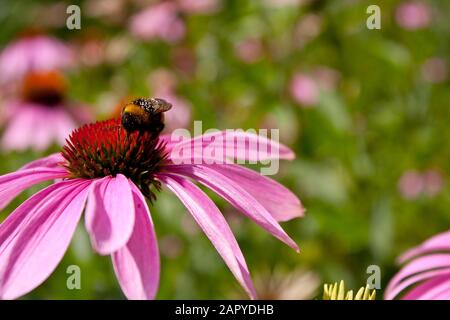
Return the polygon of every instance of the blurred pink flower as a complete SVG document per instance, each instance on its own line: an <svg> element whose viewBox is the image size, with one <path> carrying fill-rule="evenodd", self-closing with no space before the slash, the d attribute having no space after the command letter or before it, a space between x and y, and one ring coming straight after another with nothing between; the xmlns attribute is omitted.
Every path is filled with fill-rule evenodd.
<svg viewBox="0 0 450 320"><path fill-rule="evenodd" d="M197 61L196 60L196 54L192 48L187 46L177 46L172 50L171 55L171 62L174 68L190 76L191 76L195 73Z"/></svg>
<svg viewBox="0 0 450 320"><path fill-rule="evenodd" d="M431 169L426 171L423 175L424 183L424 191L426 195L430 196L434 196L438 194L442 189L444 186L444 179L440 171Z"/></svg>
<svg viewBox="0 0 450 320"><path fill-rule="evenodd" d="M336 70L329 67L323 66L318 66L320 67L316 67L311 73L311 76L316 82L320 88L331 91L332 90L336 89L341 77L340 73Z"/></svg>
<svg viewBox="0 0 450 320"><path fill-rule="evenodd" d="M165 132L171 132L176 129L189 127L191 120L192 107L190 103L176 94L177 80L175 74L166 69L160 69L153 71L149 76L149 85L152 92L153 96L167 100L172 104L171 112L165 113Z"/></svg>
<svg viewBox="0 0 450 320"><path fill-rule="evenodd" d="M151 90L163 92L164 91L171 92L175 90L177 86L178 82L176 77L174 73L167 69L163 68L158 68L160 69L153 70L150 74L148 78L148 83Z"/></svg>
<svg viewBox="0 0 450 320"><path fill-rule="evenodd" d="M405 29L410 30L415 30L424 28L428 26L431 20L431 11L428 5L422 2L413 1L409 1L401 4L396 10L395 16L398 24Z"/></svg>
<svg viewBox="0 0 450 320"><path fill-rule="evenodd" d="M174 92L163 90L155 91L153 92L156 97L164 99L172 104L172 108L170 112L165 113L165 127L164 132L170 132L176 129L183 128L187 128L191 121L191 117L192 107L190 103L184 99L178 96Z"/></svg>
<svg viewBox="0 0 450 320"><path fill-rule="evenodd" d="M431 83L441 83L447 80L448 76L448 67L447 62L444 58L434 57L425 61L425 62L422 66L422 72L423 78L427 81Z"/></svg>
<svg viewBox="0 0 450 320"><path fill-rule="evenodd" d="M272 157L265 150L276 148L279 152L278 159L294 159L294 154L290 149L274 141L253 134L226 131L214 133L215 138L200 136L180 142L171 141L170 136L155 137L147 132L126 132L121 125L120 118L83 126L72 133L62 152L32 162L15 172L0 176L0 208L4 208L13 199L24 190L40 182L58 179L53 184L37 193L12 212L0 226L0 299L15 299L33 290L47 279L62 259L84 211L85 225L91 239L92 246L100 255L110 255L117 279L126 297L130 299L153 299L157 293L160 273L160 258L156 236L150 212L144 196L156 202L156 192L163 185L177 196L212 243L248 296L255 299L256 294L245 259L227 222L215 204L192 180L209 188L278 239L297 251L298 247L278 223L304 215L304 210L298 198L282 185L252 170L236 164L194 164L194 155L183 155L170 151L175 148L208 142L210 147L222 148L224 144L234 146L234 154L242 160L257 159L264 161ZM234 144L235 139L243 139L244 143L239 147ZM185 158L192 164L174 164ZM265 148L255 150L253 142Z"/></svg>
<svg viewBox="0 0 450 320"><path fill-rule="evenodd" d="M94 67L104 63L105 59L106 44L100 37L93 35L95 34L91 34L81 39L77 44L77 58L84 66Z"/></svg>
<svg viewBox="0 0 450 320"><path fill-rule="evenodd" d="M1 148L6 151L17 150L23 150L31 148L37 151L47 150L54 142L63 145L70 132L81 123L91 120L91 115L87 107L81 105L73 106L65 99L65 87L63 78L57 72L45 72L43 73L30 73L25 77L22 92L22 96L6 100L2 106L5 111L5 116L4 131L0 141Z"/></svg>
<svg viewBox="0 0 450 320"><path fill-rule="evenodd" d="M444 186L444 179L440 171L433 169L429 169L424 172L420 172L413 170L409 170L404 173L401 177L398 184L398 188L402 196L407 199L414 199L424 194L431 197L435 196L441 191Z"/></svg>
<svg viewBox="0 0 450 320"><path fill-rule="evenodd" d="M42 35L34 35L21 38L9 44L0 54L0 83L3 83L17 80L30 72L50 71L51 70L64 68L70 66L73 62L73 54L70 48L62 42L55 38Z"/></svg>
<svg viewBox="0 0 450 320"><path fill-rule="evenodd" d="M292 79L290 85L290 92L295 101L301 105L305 107L311 107L318 103L319 97L319 89L317 84L315 80L310 76L306 74L300 73L296 73Z"/></svg>
<svg viewBox="0 0 450 320"><path fill-rule="evenodd" d="M178 5L180 10L187 13L200 14L208 14L213 13L219 10L221 6L221 4L220 0L178 0Z"/></svg>
<svg viewBox="0 0 450 320"><path fill-rule="evenodd" d="M151 6L138 13L131 18L130 26L130 32L135 36L143 40L152 40L157 39L172 43L176 42L184 36L185 32L185 26L184 21L180 18L177 5L173 2L162 2Z"/></svg>
<svg viewBox="0 0 450 320"><path fill-rule="evenodd" d="M424 242L420 245L405 252L399 259L399 263L405 264L401 270L390 280L385 292L385 299L391 300L403 294L400 299L407 300L450 300L450 230L446 232L436 235Z"/></svg>
<svg viewBox="0 0 450 320"><path fill-rule="evenodd" d="M404 198L411 199L417 198L424 190L424 181L421 173L417 171L413 170L407 170L401 177L398 184L398 188L401 194Z"/></svg>
<svg viewBox="0 0 450 320"><path fill-rule="evenodd" d="M294 39L294 44L301 48L305 46L304 45L316 38L322 32L323 26L323 19L320 15L313 13L309 13L301 17L295 28Z"/></svg>
<svg viewBox="0 0 450 320"><path fill-rule="evenodd" d="M239 59L245 63L251 64L257 62L262 58L263 54L263 45L259 39L247 39L238 43L235 47L235 54Z"/></svg>

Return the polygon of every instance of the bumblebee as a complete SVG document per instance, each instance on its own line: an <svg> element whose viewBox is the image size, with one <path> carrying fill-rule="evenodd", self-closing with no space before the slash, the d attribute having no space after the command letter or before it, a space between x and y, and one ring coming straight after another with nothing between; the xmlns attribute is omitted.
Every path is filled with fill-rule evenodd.
<svg viewBox="0 0 450 320"><path fill-rule="evenodd" d="M138 98L125 105L121 113L121 123L123 128L128 132L133 132L137 131L144 132L149 132L153 137L157 137L164 128L164 113L172 108L173 105L164 100L159 98L149 98L151 99Z"/></svg>

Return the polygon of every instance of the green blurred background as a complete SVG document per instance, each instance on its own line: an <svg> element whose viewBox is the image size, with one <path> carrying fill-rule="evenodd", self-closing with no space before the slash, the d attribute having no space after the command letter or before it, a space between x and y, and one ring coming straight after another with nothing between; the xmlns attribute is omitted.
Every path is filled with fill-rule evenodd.
<svg viewBox="0 0 450 320"><path fill-rule="evenodd" d="M128 31L130 17L146 7L154 5L155 1L0 1L0 47L5 47L27 28L38 28L65 41L77 49L82 62L67 73L70 99L91 105L98 119L110 118L121 98L134 95L151 96L155 91L152 75L163 69L176 80L176 96L192 107L191 120L203 120L203 128L279 128L282 142L295 150L297 157L293 162L281 161L280 171L274 178L287 186L299 196L307 210L306 217L282 224L300 247L301 253L297 254L237 212L222 200L210 193L230 223L245 256L259 293L262 298L313 298L320 295L322 283L344 279L349 287L354 289L365 284L367 266L375 264L381 267L382 289L397 270L395 259L400 253L450 226L450 195L447 180L450 167L448 142L450 138L450 95L447 69L450 50L450 1L421 1L428 7L430 18L426 25L413 29L402 26L395 13L404 1L259 1L243 0L217 1L217 7L206 12L180 12L179 17L186 29L184 36L172 43L159 39L141 41ZM175 197L164 189L151 209L159 241L163 266L158 299L215 299L246 298L237 283L213 247ZM85 229L80 225L70 249L57 269L45 283L24 298L43 299L123 299L109 258L96 255L92 250ZM57 146L45 153L25 152L2 153L0 157L0 174L13 171L25 163L56 150ZM65 8L70 4L79 4L82 13L81 30L67 30ZM381 30L370 30L366 27L367 7L377 3L381 9ZM68 290L66 268L73 263L81 267L81 290ZM1 213L2 219L39 188L34 188L24 193ZM296 77L305 80L301 89L310 95L303 101L296 94L293 82Z"/></svg>

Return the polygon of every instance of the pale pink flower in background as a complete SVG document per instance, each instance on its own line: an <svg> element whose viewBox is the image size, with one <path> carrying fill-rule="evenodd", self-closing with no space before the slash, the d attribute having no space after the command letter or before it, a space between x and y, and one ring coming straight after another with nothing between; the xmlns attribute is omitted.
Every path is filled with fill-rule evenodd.
<svg viewBox="0 0 450 320"><path fill-rule="evenodd" d="M322 31L323 27L323 19L320 15L313 13L308 13L301 17L295 28L294 39L294 44L298 47L302 48L309 42L319 36Z"/></svg>
<svg viewBox="0 0 450 320"><path fill-rule="evenodd" d="M164 132L170 132L176 129L182 128L186 128L190 125L191 121L192 105L186 100L180 97L172 91L162 90L155 90L154 93L155 96L171 102L172 106L171 112L165 114L165 127Z"/></svg>
<svg viewBox="0 0 450 320"><path fill-rule="evenodd" d="M177 76L171 71L167 69L163 68L158 69L154 70L149 74L148 79L148 84L151 90L158 91L162 91L166 90L170 92L175 91L178 84Z"/></svg>
<svg viewBox="0 0 450 320"><path fill-rule="evenodd" d="M446 60L442 58L438 57L434 57L425 61L422 67L422 75L424 79L428 82L433 83L441 83L446 81L448 77L448 65Z"/></svg>
<svg viewBox="0 0 450 320"><path fill-rule="evenodd" d="M312 107L318 103L319 97L319 89L317 84L315 80L310 76L306 74L300 73L296 73L293 77L290 84L289 89L290 89L290 93L296 102L305 107Z"/></svg>
<svg viewBox="0 0 450 320"><path fill-rule="evenodd" d="M409 170L405 172L400 178L398 184L398 189L400 193L404 198L411 199L417 198L424 190L424 181L421 173L417 171L413 170Z"/></svg>
<svg viewBox="0 0 450 320"><path fill-rule="evenodd" d="M212 134L214 138L201 136L179 142L171 141L170 136L155 138L148 132L126 132L121 125L120 118L83 126L72 133L62 152L35 161L12 173L0 176L0 208L4 207L21 192L33 185L45 181L56 181L27 200L9 215L0 226L0 298L7 299L17 298L33 290L48 278L63 257L84 211L84 221L94 249L101 255L111 255L115 273L124 294L128 299L150 299L155 297L159 285L160 265L159 252L153 223L144 195L156 202L156 191L165 186L177 196L212 243L240 284L251 298L257 297L244 257L232 232L223 216L212 200L190 180L196 181L209 188L270 233L297 251L298 247L280 226L279 222L303 216L304 210L298 198L282 185L247 168L232 163L216 164L174 164L184 159L194 163L197 155L171 153L174 148L185 148L199 143L206 147L223 148L223 142L234 149L234 154L245 160L255 159L266 160L274 156L268 150L279 150L277 158L293 160L294 154L290 149L274 141L252 134L224 131ZM245 139L245 144L234 144L235 139ZM203 160L212 159L202 155Z"/></svg>
<svg viewBox="0 0 450 320"><path fill-rule="evenodd" d="M317 67L311 72L311 76L316 82L320 88L330 91L335 90L339 83L341 76L341 74L336 70L329 67L324 66L321 66Z"/></svg>
<svg viewBox="0 0 450 320"><path fill-rule="evenodd" d="M432 169L428 169L423 175L424 183L424 191L426 195L431 196L429 197L436 196L443 188L445 183L441 172L437 170Z"/></svg>
<svg viewBox="0 0 450 320"><path fill-rule="evenodd" d="M100 65L105 62L106 54L106 44L104 40L99 36L91 33L85 36L76 43L77 58L84 66L94 67Z"/></svg>
<svg viewBox="0 0 450 320"><path fill-rule="evenodd" d="M191 121L192 106L188 101L177 95L176 90L178 82L175 74L166 69L161 68L152 72L149 77L149 84L151 91L152 89L153 96L164 99L171 102L172 106L171 112L165 114L165 132L171 132L176 129L181 128L185 128L189 126Z"/></svg>
<svg viewBox="0 0 450 320"><path fill-rule="evenodd" d="M421 29L426 27L430 24L431 18L431 11L429 7L426 3L414 1L409 1L403 3L396 9L395 16L398 25L405 29L410 30L414 30Z"/></svg>
<svg viewBox="0 0 450 320"><path fill-rule="evenodd" d="M91 114L86 106L80 104L75 105L68 101L65 96L65 86L63 77L55 72L46 72L44 73L30 73L24 78L21 96L7 99L1 106L4 111L4 131L0 140L0 145L3 150L8 151L16 150L21 151L30 148L36 151L42 151L48 149L51 145L55 143L63 145L70 132L80 124L92 120Z"/></svg>
<svg viewBox="0 0 450 320"><path fill-rule="evenodd" d="M179 9L184 12L194 14L209 14L217 12L221 7L221 1L219 0L179 0L177 1Z"/></svg>
<svg viewBox="0 0 450 320"><path fill-rule="evenodd" d="M426 195L430 197L436 196L440 192L444 186L444 179L440 171L433 169L429 169L424 172L420 172L415 170L409 170L404 173L399 180L398 184L398 188L400 193L404 198L409 199L415 199L422 195Z"/></svg>
<svg viewBox="0 0 450 320"><path fill-rule="evenodd" d="M59 40L50 36L38 35L22 37L21 38L7 45L0 54L0 83L15 81L19 79L30 72L50 71L56 69L67 68L74 63L72 50L65 44Z"/></svg>
<svg viewBox="0 0 450 320"><path fill-rule="evenodd" d="M83 4L83 11L89 16L101 19L102 23L105 22L109 22L115 24L122 23L126 19L127 15L127 8L126 8L129 4L127 0L113 0L115 1L107 0L86 0Z"/></svg>
<svg viewBox="0 0 450 320"><path fill-rule="evenodd" d="M258 61L263 57L264 51L263 46L261 40L257 39L247 39L237 43L235 47L235 54L241 61L245 63L250 64L254 63Z"/></svg>
<svg viewBox="0 0 450 320"><path fill-rule="evenodd" d="M390 300L400 296L404 300L450 300L450 230L446 232L436 235L424 242L420 245L405 252L399 259L399 263L404 264L403 268L390 280L385 292L385 299Z"/></svg>
<svg viewBox="0 0 450 320"><path fill-rule="evenodd" d="M171 53L171 62L173 66L178 70L190 76L192 76L196 71L197 61L196 54L193 49L187 46L176 46Z"/></svg>
<svg viewBox="0 0 450 320"><path fill-rule="evenodd" d="M138 13L132 17L129 26L131 34L140 39L145 40L153 40L157 39L172 43L176 42L182 38L186 32L184 21L180 18L177 5L173 2L162 2L151 6Z"/></svg>

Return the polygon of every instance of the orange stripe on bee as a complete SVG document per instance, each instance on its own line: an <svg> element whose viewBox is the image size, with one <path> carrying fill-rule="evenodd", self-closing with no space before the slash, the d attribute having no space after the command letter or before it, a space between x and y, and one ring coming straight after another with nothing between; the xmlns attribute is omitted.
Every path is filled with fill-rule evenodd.
<svg viewBox="0 0 450 320"><path fill-rule="evenodd" d="M147 112L142 108L141 107L134 104L129 104L125 106L123 110L123 113L128 113L141 116L147 116Z"/></svg>

